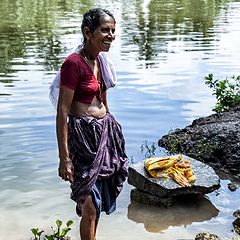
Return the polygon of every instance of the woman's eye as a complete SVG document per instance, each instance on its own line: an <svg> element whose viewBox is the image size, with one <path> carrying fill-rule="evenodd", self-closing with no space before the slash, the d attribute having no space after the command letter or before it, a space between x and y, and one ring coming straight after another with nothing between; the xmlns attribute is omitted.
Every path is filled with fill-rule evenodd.
<svg viewBox="0 0 240 240"><path fill-rule="evenodd" d="M110 33L114 34L115 33L115 29L112 29L112 30L109 28L104 28L103 27L102 32L106 33Z"/></svg>
<svg viewBox="0 0 240 240"><path fill-rule="evenodd" d="M102 31L103 32L105 33L110 32L110 29L108 28L103 28Z"/></svg>

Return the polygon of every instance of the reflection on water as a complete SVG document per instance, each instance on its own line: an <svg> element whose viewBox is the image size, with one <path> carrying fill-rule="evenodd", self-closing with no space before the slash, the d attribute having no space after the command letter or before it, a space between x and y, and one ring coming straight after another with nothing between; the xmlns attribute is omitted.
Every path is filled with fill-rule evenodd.
<svg viewBox="0 0 240 240"><path fill-rule="evenodd" d="M164 61L167 57L166 53L176 53L178 48L172 48L171 45L180 42L184 42L183 50L186 51L208 51L214 49L214 45L213 42L216 42L216 33L212 29L216 15L218 15L222 7L221 2L215 1L172 1L170 2L149 0L151 1L138 1L133 3L128 11L124 11L122 15L124 21L124 26L127 30L124 34L123 49L130 44L137 52L137 59L146 64L146 67L157 67L157 60ZM128 28L125 24L128 25L130 18L133 24Z"/></svg>
<svg viewBox="0 0 240 240"><path fill-rule="evenodd" d="M177 48L172 46L172 44L185 43L181 50L188 51L207 51L215 49L218 38L218 32L213 31L214 21L221 11L228 11L228 5L224 4L220 1L194 1L188 0L180 2L176 0L170 2L155 0L147 0L143 1L135 1L121 2L121 6L116 2L117 6L123 9L120 21L121 21L122 32L121 36L122 40L121 51L123 59L128 59L130 53L136 55L136 59L145 64L146 67L153 66L157 67L160 61L164 61L167 57L167 53L176 53ZM20 66L35 65L41 65L48 71L58 69L63 59L66 48L64 36L68 36L81 33L80 24L82 14L93 5L90 1L57 1L42 0L37 2L20 0L15 2L7 0L2 0L0 7L1 18L0 31L1 29L0 48L0 72L4 78L19 70ZM0 79L4 83L15 80L10 79ZM70 22L66 26L66 19Z"/></svg>
<svg viewBox="0 0 240 240"><path fill-rule="evenodd" d="M110 108L123 127L129 156L135 163L143 158L140 148L144 142L155 143L171 129L188 125L194 118L210 114L215 101L210 91L204 83L204 76L212 72L219 79L240 72L239 44L240 4L238 0L201 0L197 1L191 0L128 0L99 1L85 0L28 0L1 0L0 7L0 192L0 227L0 239L30 239L29 228L34 227L45 227L50 225L58 218L66 219L73 218L76 222L77 229L77 218L74 211L74 204L69 198L69 185L60 181L57 175L57 156L55 132L55 111L50 104L48 97L48 87L64 59L81 41L81 25L82 15L87 9L96 6L110 9L116 17L117 37L109 54L116 66L118 77L118 86L110 90L108 96ZM120 199L119 209L116 214L102 219L103 225L99 231L99 239L138 239L145 240L186 238L190 239L201 229L217 232L223 237L231 236L231 212L238 208L239 190L232 192L227 189L228 177L222 184L219 195L209 194L208 197L216 208L200 200L199 207L192 206L197 215L190 216L185 229L182 224L173 221L165 208L167 225L162 224L161 236L146 231L143 224L138 224L127 218L127 208L129 203L130 187L126 184ZM142 206L142 217L149 215L149 208ZM177 211L187 215L185 207L179 206ZM136 208L132 211L132 202L129 207L129 212L137 214ZM77 230L73 234L73 239L78 238ZM208 216L205 205L211 210ZM123 228L117 227L119 221ZM147 220L140 218L142 223ZM202 209L202 214L197 209ZM152 217L157 213L151 213Z"/></svg>
<svg viewBox="0 0 240 240"><path fill-rule="evenodd" d="M217 216L220 211L212 204L210 200L203 196L189 196L187 197L179 198L178 202L169 208L163 208L151 206L146 205L132 201L128 207L128 218L138 223L143 223L146 230L150 232L161 232L167 229L171 226L185 226L190 225L194 222L202 222L210 219Z"/></svg>

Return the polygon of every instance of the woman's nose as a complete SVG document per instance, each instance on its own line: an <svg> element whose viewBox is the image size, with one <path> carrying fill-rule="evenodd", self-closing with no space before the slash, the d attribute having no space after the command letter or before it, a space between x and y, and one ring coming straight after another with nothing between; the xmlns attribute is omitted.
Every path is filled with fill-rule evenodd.
<svg viewBox="0 0 240 240"><path fill-rule="evenodd" d="M109 29L108 33L108 37L112 38L110 39L113 40L115 39L115 31L111 29Z"/></svg>
<svg viewBox="0 0 240 240"><path fill-rule="evenodd" d="M111 32L109 33L112 40L115 40L115 33L113 32Z"/></svg>

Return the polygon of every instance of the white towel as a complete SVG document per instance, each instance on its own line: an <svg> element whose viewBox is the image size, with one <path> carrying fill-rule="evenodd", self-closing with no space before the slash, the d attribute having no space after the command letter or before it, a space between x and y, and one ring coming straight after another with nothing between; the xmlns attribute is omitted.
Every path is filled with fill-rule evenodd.
<svg viewBox="0 0 240 240"><path fill-rule="evenodd" d="M106 89L108 89L115 86L117 82L116 72L113 64L108 57L106 53L102 52L100 52L98 56L98 59L100 63L100 66L104 83L105 83ZM60 75L61 71L60 68L53 80L49 88L50 89L49 96L51 102L55 109L57 108L58 98L59 94L60 82L61 77ZM79 53L82 47L82 45L79 45L75 51L77 53Z"/></svg>

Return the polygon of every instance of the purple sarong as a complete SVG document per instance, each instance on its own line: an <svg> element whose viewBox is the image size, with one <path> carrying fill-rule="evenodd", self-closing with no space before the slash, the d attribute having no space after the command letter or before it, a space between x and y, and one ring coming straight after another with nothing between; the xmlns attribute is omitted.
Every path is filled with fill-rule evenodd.
<svg viewBox="0 0 240 240"><path fill-rule="evenodd" d="M96 181L107 181L108 193L111 199L116 199L121 190L122 190L123 184L127 177L128 160L125 151L125 143L120 124L115 120L114 116L109 113L107 113L105 117L101 119L97 119L90 117L77 117L69 116L68 127L68 143L70 155L74 166L74 180L71 186L72 192L71 197L77 204L78 213L81 217L81 208L86 198L90 195L94 185L95 185Z"/></svg>

